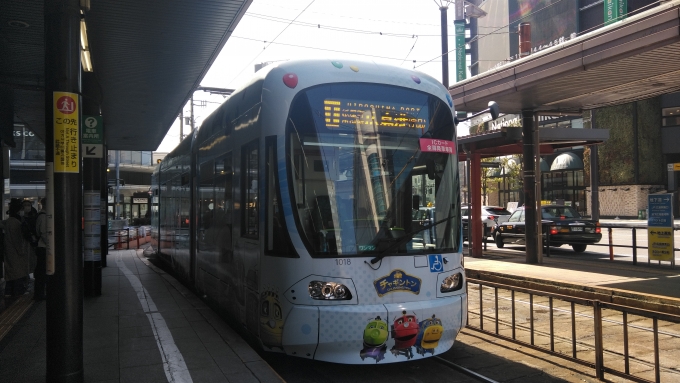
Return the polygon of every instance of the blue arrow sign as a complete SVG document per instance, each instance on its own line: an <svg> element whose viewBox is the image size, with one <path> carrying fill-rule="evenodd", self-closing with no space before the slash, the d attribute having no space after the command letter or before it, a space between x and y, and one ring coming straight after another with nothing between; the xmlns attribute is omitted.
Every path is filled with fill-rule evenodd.
<svg viewBox="0 0 680 383"><path fill-rule="evenodd" d="M648 195L648 227L673 227L672 202L670 194L657 194L653 195Z"/></svg>

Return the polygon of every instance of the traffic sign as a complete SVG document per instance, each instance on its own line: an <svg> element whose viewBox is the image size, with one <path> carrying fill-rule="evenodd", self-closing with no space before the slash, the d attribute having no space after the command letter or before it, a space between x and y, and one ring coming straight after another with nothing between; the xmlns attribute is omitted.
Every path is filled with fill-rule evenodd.
<svg viewBox="0 0 680 383"><path fill-rule="evenodd" d="M83 144L82 147L82 154L83 158L103 158L103 154L104 152L103 148L103 144Z"/></svg>

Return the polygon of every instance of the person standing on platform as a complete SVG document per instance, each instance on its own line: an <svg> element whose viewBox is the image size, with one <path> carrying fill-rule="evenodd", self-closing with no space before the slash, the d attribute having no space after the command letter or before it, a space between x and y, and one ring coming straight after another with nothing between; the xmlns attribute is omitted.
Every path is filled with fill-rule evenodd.
<svg viewBox="0 0 680 383"><path fill-rule="evenodd" d="M35 249L37 261L34 271L35 284L34 287L34 300L44 300L46 296L47 275L46 274L46 250L48 241L47 226L46 203L46 198L42 198L40 201L40 205L41 209L36 218L36 234L38 239L38 243Z"/></svg>
<svg viewBox="0 0 680 383"><path fill-rule="evenodd" d="M32 273L36 266L36 250L38 239L36 232L36 221L38 212L32 205L30 200L26 199L22 201L23 208L21 212L22 220L22 229L24 236L29 243L29 269ZM28 291L30 292L34 291L34 278L33 280L29 274L28 287Z"/></svg>
<svg viewBox="0 0 680 383"><path fill-rule="evenodd" d="M30 272L29 258L30 254L30 244L25 238L22 232L22 217L19 215L22 210L22 202L16 198L12 198L9 204L8 217L6 220L0 221L0 226L4 231L4 267L6 284L5 295L16 296L21 295L27 292L26 290Z"/></svg>

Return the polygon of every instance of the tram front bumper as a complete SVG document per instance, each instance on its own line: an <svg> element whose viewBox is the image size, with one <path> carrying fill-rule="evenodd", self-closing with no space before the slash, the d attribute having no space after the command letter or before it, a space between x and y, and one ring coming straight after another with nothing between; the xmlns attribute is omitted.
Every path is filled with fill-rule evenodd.
<svg viewBox="0 0 680 383"><path fill-rule="evenodd" d="M287 354L311 359L339 363L354 364L373 363L393 363L435 355L445 352L451 348L457 335L464 325L467 298L465 294L432 300L372 305L295 306L287 317L283 329L282 348Z"/></svg>

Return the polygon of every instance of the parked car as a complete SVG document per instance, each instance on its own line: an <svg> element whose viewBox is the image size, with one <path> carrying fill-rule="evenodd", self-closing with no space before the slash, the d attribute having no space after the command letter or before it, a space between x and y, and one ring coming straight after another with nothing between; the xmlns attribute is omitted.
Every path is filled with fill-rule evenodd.
<svg viewBox="0 0 680 383"><path fill-rule="evenodd" d="M598 243L602 237L599 222L582 218L576 210L569 206L559 205L547 205L541 207L543 241L544 247L549 239L549 245L558 247L566 244L571 246L575 252L580 253L585 251L588 244ZM509 218L506 222L494 226L494 239L497 247L502 248L506 244L512 244L525 245L525 207L519 207Z"/></svg>
<svg viewBox="0 0 680 383"><path fill-rule="evenodd" d="M481 214L482 224L486 224L486 229L484 233L484 238L492 235L494 226L508 220L512 213L506 209L500 206L481 206ZM462 206L461 210L463 233L464 240L467 240L469 206Z"/></svg>

